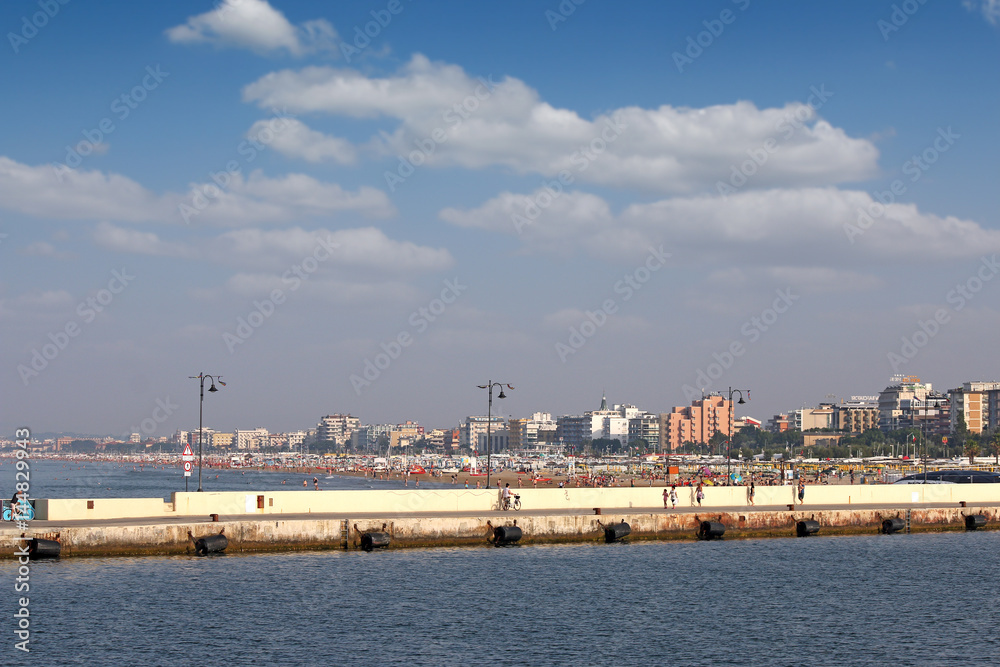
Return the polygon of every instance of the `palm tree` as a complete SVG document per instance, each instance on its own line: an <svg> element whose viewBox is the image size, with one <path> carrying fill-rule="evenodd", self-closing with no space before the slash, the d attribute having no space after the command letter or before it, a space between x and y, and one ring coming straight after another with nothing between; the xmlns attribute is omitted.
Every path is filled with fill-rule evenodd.
<svg viewBox="0 0 1000 667"><path fill-rule="evenodd" d="M978 442L973 438L967 438L965 446L965 453L969 460L970 466L973 462L973 459L979 454L980 448Z"/></svg>
<svg viewBox="0 0 1000 667"><path fill-rule="evenodd" d="M990 443L990 450L995 456L997 465L1000 465L1000 431L998 431L993 433L992 439Z"/></svg>

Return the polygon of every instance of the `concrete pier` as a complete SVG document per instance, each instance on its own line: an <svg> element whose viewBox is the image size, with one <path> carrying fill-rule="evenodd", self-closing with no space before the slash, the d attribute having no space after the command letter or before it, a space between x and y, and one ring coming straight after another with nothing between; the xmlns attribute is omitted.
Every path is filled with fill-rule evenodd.
<svg viewBox="0 0 1000 667"><path fill-rule="evenodd" d="M909 516L910 532L952 531L965 530L965 515L980 514L987 518L986 530L1000 528L1000 503L962 506L908 506L797 508L789 510L787 506L664 509L658 508L617 508L558 510L523 512L467 512L324 514L301 514L263 517L245 514L220 516L217 522L207 517L142 518L30 522L27 532L6 526L0 530L0 557L13 557L20 534L52 540L58 535L64 557L89 556L195 554L188 532L197 538L223 531L230 543L226 553L327 549L358 549L363 532L385 532L391 536L391 548L450 546L489 546L494 527L516 524L523 532L522 544L603 542L604 527L624 521L631 525L630 540L694 540L700 521L718 521L726 526L725 539L768 537L794 537L797 520L812 519L820 522L820 535L847 534L876 534L884 519Z"/></svg>

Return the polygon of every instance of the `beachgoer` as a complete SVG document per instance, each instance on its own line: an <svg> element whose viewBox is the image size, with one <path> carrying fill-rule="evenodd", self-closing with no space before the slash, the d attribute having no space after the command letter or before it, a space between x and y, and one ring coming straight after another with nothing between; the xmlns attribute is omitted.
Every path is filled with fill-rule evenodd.
<svg viewBox="0 0 1000 667"><path fill-rule="evenodd" d="M703 505L702 504L702 500L704 499L704 495L703 484L699 482L696 491L696 499L699 506Z"/></svg>
<svg viewBox="0 0 1000 667"><path fill-rule="evenodd" d="M672 508L676 508L677 498L676 485L672 485L670 493L670 499Z"/></svg>
<svg viewBox="0 0 1000 667"><path fill-rule="evenodd" d="M464 483L465 489L467 489L469 488L468 480L465 480L465 485Z"/></svg>
<svg viewBox="0 0 1000 667"><path fill-rule="evenodd" d="M755 485L751 481L748 493L748 501L750 505L755 505Z"/></svg>
<svg viewBox="0 0 1000 667"><path fill-rule="evenodd" d="M800 478L798 485L798 500L801 505L804 501L805 488L804 479Z"/></svg>
<svg viewBox="0 0 1000 667"><path fill-rule="evenodd" d="M319 482L317 477L313 477L313 482L315 490L318 490L318 486Z"/></svg>
<svg viewBox="0 0 1000 667"><path fill-rule="evenodd" d="M509 508L510 500L510 492L509 483L502 488L501 493L501 509L505 510ZM498 486L499 488L499 481Z"/></svg>
<svg viewBox="0 0 1000 667"><path fill-rule="evenodd" d="M304 479L303 482L303 487L307 487L308 485L308 481Z"/></svg>
<svg viewBox="0 0 1000 667"><path fill-rule="evenodd" d="M663 491L663 504L665 510L667 507L669 495L668 489L667 491L666 486Z"/></svg>

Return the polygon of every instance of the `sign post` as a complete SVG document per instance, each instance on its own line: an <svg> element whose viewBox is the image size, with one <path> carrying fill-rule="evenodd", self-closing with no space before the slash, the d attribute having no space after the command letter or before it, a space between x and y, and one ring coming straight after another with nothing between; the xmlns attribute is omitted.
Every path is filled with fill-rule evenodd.
<svg viewBox="0 0 1000 667"><path fill-rule="evenodd" d="M182 455L183 468L185 480L185 492L188 492L188 479L192 473L192 463L194 459L193 451L189 443L186 443Z"/></svg>

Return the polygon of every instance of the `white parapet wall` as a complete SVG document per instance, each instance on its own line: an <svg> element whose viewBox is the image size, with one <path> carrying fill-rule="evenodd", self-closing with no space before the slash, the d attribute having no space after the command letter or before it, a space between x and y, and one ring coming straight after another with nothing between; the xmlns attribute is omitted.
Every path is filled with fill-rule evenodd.
<svg viewBox="0 0 1000 667"><path fill-rule="evenodd" d="M499 493L494 490L444 489L399 489L395 490L359 490L247 492L175 492L169 504L159 498L71 499L40 499L36 501L36 519L58 521L177 516L306 514L393 515L444 512L490 512L498 509ZM895 506L917 503L1000 503L1000 484L925 485L806 485L804 507L871 504ZM663 508L665 486L649 487L517 489L524 510L638 509ZM748 506L748 487L707 487L701 508ZM777 506L797 503L796 486L764 486L756 488L755 501L756 506ZM698 507L694 487L678 486L677 491L677 508Z"/></svg>

